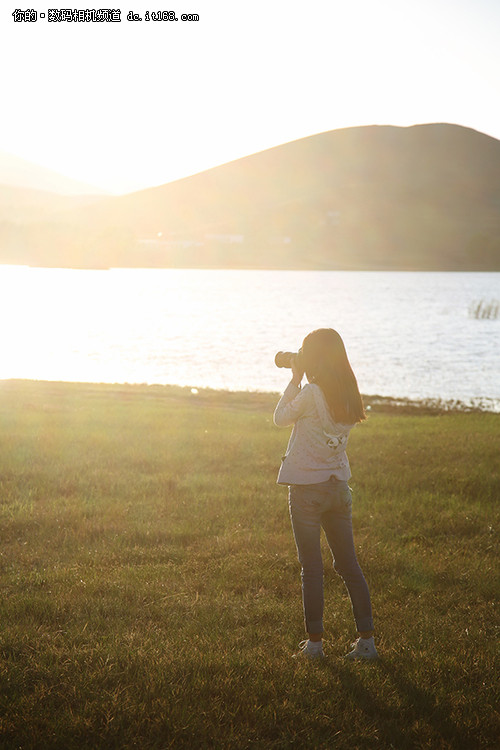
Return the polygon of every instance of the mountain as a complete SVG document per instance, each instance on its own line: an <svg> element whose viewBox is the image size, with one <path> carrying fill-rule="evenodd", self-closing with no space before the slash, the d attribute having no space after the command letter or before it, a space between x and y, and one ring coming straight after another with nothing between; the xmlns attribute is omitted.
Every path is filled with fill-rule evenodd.
<svg viewBox="0 0 500 750"><path fill-rule="evenodd" d="M61 195L103 195L106 191L62 175L52 170L19 157L5 152L0 152L0 181L2 185L41 191L45 191Z"/></svg>
<svg viewBox="0 0 500 750"><path fill-rule="evenodd" d="M56 211L48 224L18 226L14 245L33 263L93 265L174 266L270 268L452 270L500 270L500 141L475 131L450 124L432 124L409 127L373 126L335 130L295 141L162 186Z"/></svg>

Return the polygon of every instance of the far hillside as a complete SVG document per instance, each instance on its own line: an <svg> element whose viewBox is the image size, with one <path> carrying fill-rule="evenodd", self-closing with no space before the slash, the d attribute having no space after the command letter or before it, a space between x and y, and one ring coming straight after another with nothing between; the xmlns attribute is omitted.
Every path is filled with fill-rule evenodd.
<svg viewBox="0 0 500 750"><path fill-rule="evenodd" d="M62 196L100 195L107 194L103 190L92 185L73 179L41 165L29 161L13 154L0 151L0 184L29 190L44 191Z"/></svg>
<svg viewBox="0 0 500 750"><path fill-rule="evenodd" d="M457 125L431 124L406 128L375 126L336 130L295 141L168 184L119 197L105 197L83 206L57 209L49 219L38 224L23 222L10 227L9 257L28 258L31 263L53 265L264 268L450 270L500 270L500 141ZM0 257L6 257L5 236L0 247Z"/></svg>

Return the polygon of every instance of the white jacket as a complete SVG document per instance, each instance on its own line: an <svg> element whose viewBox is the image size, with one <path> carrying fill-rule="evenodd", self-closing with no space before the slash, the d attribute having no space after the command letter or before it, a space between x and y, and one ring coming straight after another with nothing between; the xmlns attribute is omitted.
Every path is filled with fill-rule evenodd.
<svg viewBox="0 0 500 750"><path fill-rule="evenodd" d="M349 433L353 426L334 422L321 389L317 384L307 384L301 389L290 382L279 401L274 412L274 422L277 426L284 427L294 424L285 455L282 460L277 480L278 484L314 484L326 481L332 476L347 481L351 476L346 450Z"/></svg>

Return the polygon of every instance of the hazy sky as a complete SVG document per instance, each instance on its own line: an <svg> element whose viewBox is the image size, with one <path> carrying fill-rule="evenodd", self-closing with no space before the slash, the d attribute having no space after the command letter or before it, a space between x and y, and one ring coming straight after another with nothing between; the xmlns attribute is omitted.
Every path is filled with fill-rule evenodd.
<svg viewBox="0 0 500 750"><path fill-rule="evenodd" d="M11 13L17 8L33 7L40 15L51 7L40 0L31 0L28 5L2 4L0 31L1 102L0 149L117 193L164 183L285 142L327 130L366 124L408 125L425 122L450 122L468 126L500 139L500 0L306 0L175 0L170 4L131 0L130 5L111 5L121 10L121 23L48 23L47 18L31 23L14 23ZM175 10L178 22L132 22L125 20L130 9L142 16L148 10ZM199 22L181 22L181 13L199 13ZM107 7L89 4L75 7Z"/></svg>

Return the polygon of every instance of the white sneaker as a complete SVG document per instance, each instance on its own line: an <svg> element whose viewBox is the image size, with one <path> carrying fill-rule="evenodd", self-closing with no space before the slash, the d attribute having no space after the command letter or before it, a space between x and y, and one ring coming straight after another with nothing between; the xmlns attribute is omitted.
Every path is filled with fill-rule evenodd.
<svg viewBox="0 0 500 750"><path fill-rule="evenodd" d="M373 636L367 639L359 637L353 645L353 650L344 657L346 660L354 660L358 659L363 660L375 660L379 658L374 642Z"/></svg>
<svg viewBox="0 0 500 750"><path fill-rule="evenodd" d="M312 660L325 658L321 641L318 647L309 640L303 640L299 645L299 651L295 654L293 654L292 658L301 660L306 659Z"/></svg>

